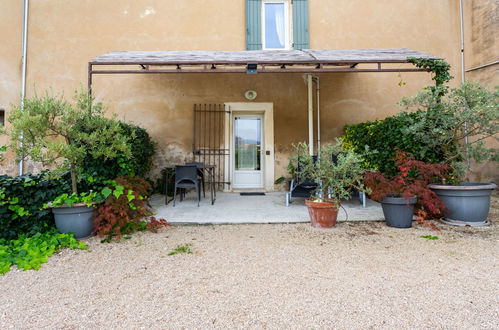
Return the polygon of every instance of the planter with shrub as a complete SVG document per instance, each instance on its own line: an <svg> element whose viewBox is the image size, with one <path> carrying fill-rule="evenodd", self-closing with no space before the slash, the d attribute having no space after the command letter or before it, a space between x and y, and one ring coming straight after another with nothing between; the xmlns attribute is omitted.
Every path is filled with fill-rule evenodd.
<svg viewBox="0 0 499 330"><path fill-rule="evenodd" d="M449 168L446 164L427 164L423 162L415 160L404 152L398 151L396 155L396 175L386 175L378 171L370 171L365 174L364 184L371 190L370 198L381 203L386 222L390 226L400 228L411 228L415 207L416 211L417 219L425 224L430 225L425 219L428 217L440 217L445 211L445 207L442 202L433 191L428 188L428 184L438 178L443 178Z"/></svg>
<svg viewBox="0 0 499 330"><path fill-rule="evenodd" d="M415 98L403 100L402 104L409 110L425 110L423 118L410 124L404 131L413 137L428 149L437 148L442 149L442 161L450 166L452 170L449 180L430 185L431 189L443 200L448 209L448 213L445 218L445 223L457 225L482 226L488 224L487 217L489 212L491 192L498 187L493 183L469 182L470 159L477 163L488 161L496 163L499 159L498 149L487 147L486 140L498 140L499 124L499 90L489 91L474 83L467 83L448 92L444 86L436 90L427 90L419 94Z"/></svg>
<svg viewBox="0 0 499 330"><path fill-rule="evenodd" d="M305 143L299 143L294 146L294 152L290 160L290 164L294 165L296 174L298 178L315 182L317 184L317 188L310 199L306 200L307 209L308 208L312 226L327 228L335 226L340 205L341 199L350 198L354 188L360 191L366 191L362 181L365 170L363 166L363 158L352 150L347 151L343 149L342 141L338 141L338 143L331 145L326 145L321 148L320 156L315 161L314 156L309 154L309 146Z"/></svg>
<svg viewBox="0 0 499 330"><path fill-rule="evenodd" d="M93 157L106 159L115 158L120 154L128 158L131 154L128 138L123 132L118 121L111 121L103 116L103 111L100 104L93 104L93 100L87 93L76 93L74 105L67 101L61 96L51 96L47 94L43 97L36 96L25 100L23 110L18 106L14 107L8 119L11 124L10 134L10 148L15 151L19 157L28 157L45 165L55 165L59 173L70 172L72 194L63 194L54 199L54 206L60 207L56 210L58 229L64 233L71 232L78 232L78 237L87 236L89 219L93 213L86 207L76 209L78 203L84 202L87 206L98 200L91 200L98 195L89 191L78 194L78 178L84 172L82 166L85 158L89 155ZM62 227L59 223L66 223ZM72 209L68 212L67 208Z"/></svg>

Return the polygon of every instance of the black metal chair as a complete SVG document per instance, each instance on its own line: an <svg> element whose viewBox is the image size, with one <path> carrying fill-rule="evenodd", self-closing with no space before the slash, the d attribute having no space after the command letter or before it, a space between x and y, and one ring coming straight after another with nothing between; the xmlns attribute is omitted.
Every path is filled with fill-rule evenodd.
<svg viewBox="0 0 499 330"><path fill-rule="evenodd" d="M173 206L175 206L176 199L176 195L178 188L183 189L195 188L198 201L198 208L201 197L200 183L200 179L197 172L198 168L194 165L176 165L175 168L175 180L174 189ZM181 192L181 202L182 200L182 196L183 192Z"/></svg>
<svg viewBox="0 0 499 330"><path fill-rule="evenodd" d="M297 176L290 181L290 190L285 194L286 200L286 207L292 202L292 197L300 197L309 198L316 189L318 185L317 183L309 179L305 178L301 178ZM299 173L301 166L299 160L297 165ZM313 156L313 161L316 162L317 160L317 156Z"/></svg>
<svg viewBox="0 0 499 330"><path fill-rule="evenodd" d="M198 168L197 171L198 176L200 177L202 185L203 195L204 199L206 197L205 190L205 181L204 170L200 168ZM190 165L199 166L204 166L204 163L202 162L186 162L185 165L187 165L192 166Z"/></svg>

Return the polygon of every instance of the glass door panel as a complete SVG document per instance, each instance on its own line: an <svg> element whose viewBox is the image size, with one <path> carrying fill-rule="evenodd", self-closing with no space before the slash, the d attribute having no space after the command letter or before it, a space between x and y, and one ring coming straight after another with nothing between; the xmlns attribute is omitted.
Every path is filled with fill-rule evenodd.
<svg viewBox="0 0 499 330"><path fill-rule="evenodd" d="M255 117L246 116L242 117L235 117L234 124L234 135L235 157L235 170L252 171L257 171L261 170L261 126L261 117Z"/></svg>

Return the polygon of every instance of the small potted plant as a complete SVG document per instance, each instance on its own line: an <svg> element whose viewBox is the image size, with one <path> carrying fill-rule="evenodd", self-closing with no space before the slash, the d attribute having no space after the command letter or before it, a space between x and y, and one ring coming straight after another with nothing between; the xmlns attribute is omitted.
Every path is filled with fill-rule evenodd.
<svg viewBox="0 0 499 330"><path fill-rule="evenodd" d="M386 222L389 226L399 228L411 228L415 205L417 209L417 219L423 221L428 216L441 216L446 209L442 202L433 191L426 186L438 178L443 178L449 167L444 164L427 164L423 162L415 160L403 152L397 151L395 162L398 172L395 176L388 176L378 171L370 171L366 172L364 182L371 191L370 198L381 203Z"/></svg>
<svg viewBox="0 0 499 330"><path fill-rule="evenodd" d="M19 106L14 107L8 119L11 124L10 134L10 146L20 158L30 157L34 161L40 161L43 165L56 166L60 173L69 171L71 179L72 194L64 194L55 199L50 205L55 215L57 228L64 233L75 232L77 238L89 236L92 231L91 218L93 212L92 203L101 199L93 192L78 192L78 177L81 172L81 166L86 155L90 154L95 157L113 157L117 154L130 155L130 147L128 143L128 137L124 135L117 121L110 122L103 117L103 111L100 104L93 105L93 100L87 93L75 93L75 104L68 103L62 96L53 96L47 95L24 100L24 109Z"/></svg>
<svg viewBox="0 0 499 330"><path fill-rule="evenodd" d="M350 198L353 189L360 191L367 191L362 181L365 170L363 166L363 158L353 151L347 151L343 150L341 139L335 145L326 145L321 148L320 156L316 158L309 154L309 146L305 143L299 143L294 146L294 153L290 159L290 163L295 165L295 174L299 180L309 180L316 183L317 187L312 196L305 201L308 209L312 226L327 228L335 226L340 205L341 199Z"/></svg>
<svg viewBox="0 0 499 330"><path fill-rule="evenodd" d="M491 192L497 188L497 184L485 182L470 182L470 168L473 162L478 163L488 161L496 163L499 159L498 148L487 147L486 141L494 142L498 140L499 124L499 90L489 91L475 83L467 83L458 88L453 89L448 93L446 87L438 87L437 91L427 90L418 94L415 98L402 100L402 104L408 110L422 110L421 117L414 121L406 130L406 134L410 134L420 141L422 148L438 150L444 150L440 160L450 166L452 170L449 180L442 181L438 184L431 184L430 188L443 200L448 209L445 220L446 224L480 226L488 224L487 217L489 212Z"/></svg>

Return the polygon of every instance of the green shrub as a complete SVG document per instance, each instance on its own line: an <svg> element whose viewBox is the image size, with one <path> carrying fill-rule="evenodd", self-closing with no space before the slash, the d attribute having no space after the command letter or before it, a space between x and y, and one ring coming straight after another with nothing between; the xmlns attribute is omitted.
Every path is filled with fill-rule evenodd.
<svg viewBox="0 0 499 330"><path fill-rule="evenodd" d="M25 270L33 269L38 270L43 263L47 262L48 258L55 252L62 248L68 247L72 249L87 249L86 244L75 239L72 234L62 234L54 229L45 233L38 233L32 236L21 235L16 239L10 240L0 239L0 274L4 274L8 272L13 264L19 268Z"/></svg>
<svg viewBox="0 0 499 330"><path fill-rule="evenodd" d="M48 170L37 175L28 174L15 177L5 176L7 175L0 176L0 238L9 239L14 239L20 234L26 234L31 235L51 229L54 225L54 221L50 209L44 209L43 205L51 201L57 196L71 191L70 179L67 175L57 179L47 179L46 177Z"/></svg>
<svg viewBox="0 0 499 330"><path fill-rule="evenodd" d="M83 163L83 180L80 184L88 189L96 189L101 187L102 182L113 179L120 176L145 176L152 166L152 158L155 153L155 145L146 130L138 126L122 122L119 123L123 134L128 137L128 141L131 151L131 156L127 157L124 155L117 155L116 157L108 158L101 157L95 158L91 154L87 154ZM110 123L113 121L108 119Z"/></svg>
<svg viewBox="0 0 499 330"><path fill-rule="evenodd" d="M443 156L443 150L437 146L437 147L421 144L419 140L412 135L404 133L405 129L414 123L423 120L426 115L424 111L417 111L410 113L404 112L381 120L364 122L345 126L344 143L344 147L359 153L363 153L366 145L369 147L370 152L364 155L366 167L375 169L385 174L393 175L396 168L395 161L396 151L401 150L411 155L417 160L427 163L438 163L442 162Z"/></svg>

